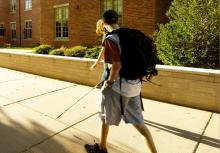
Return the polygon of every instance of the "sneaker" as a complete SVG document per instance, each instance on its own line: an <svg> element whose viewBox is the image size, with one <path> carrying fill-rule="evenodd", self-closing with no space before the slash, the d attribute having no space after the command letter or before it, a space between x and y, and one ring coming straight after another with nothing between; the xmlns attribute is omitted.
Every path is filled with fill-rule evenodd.
<svg viewBox="0 0 220 153"><path fill-rule="evenodd" d="M98 144L96 143L93 145L85 144L85 146L84 146L87 152L88 153L108 153L106 149L100 149Z"/></svg>

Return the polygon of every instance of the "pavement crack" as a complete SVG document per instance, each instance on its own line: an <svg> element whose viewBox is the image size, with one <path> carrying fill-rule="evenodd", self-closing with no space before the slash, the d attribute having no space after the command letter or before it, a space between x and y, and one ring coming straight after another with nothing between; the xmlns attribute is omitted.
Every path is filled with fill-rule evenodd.
<svg viewBox="0 0 220 153"><path fill-rule="evenodd" d="M211 115L204 128L200 137L199 138L199 139L192 153L196 153L201 142L205 132L213 116L213 113L211 113Z"/></svg>

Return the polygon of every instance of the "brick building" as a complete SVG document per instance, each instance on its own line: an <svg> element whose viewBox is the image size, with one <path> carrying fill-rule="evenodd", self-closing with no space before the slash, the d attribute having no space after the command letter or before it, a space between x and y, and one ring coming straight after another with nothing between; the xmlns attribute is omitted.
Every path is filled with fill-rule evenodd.
<svg viewBox="0 0 220 153"><path fill-rule="evenodd" d="M119 13L121 26L124 26L138 29L151 36L157 27L158 23L166 22L166 18L165 13L170 5L171 0L135 0L137 1L129 0L94 0L90 1L86 0L0 0L0 44L7 43L24 46L30 46L38 44L50 44L54 46L58 46L65 45L63 46L86 45L99 45L98 38L95 33L95 26L96 22L101 16L102 12L108 9L114 9Z"/></svg>

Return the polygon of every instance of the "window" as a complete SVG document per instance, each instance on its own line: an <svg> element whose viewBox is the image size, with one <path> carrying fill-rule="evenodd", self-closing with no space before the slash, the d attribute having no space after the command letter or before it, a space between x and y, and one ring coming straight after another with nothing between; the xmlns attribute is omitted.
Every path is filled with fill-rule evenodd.
<svg viewBox="0 0 220 153"><path fill-rule="evenodd" d="M55 7L55 23L56 33L56 37L57 39L68 38L68 18L69 14L68 10L68 6L64 6L62 7Z"/></svg>
<svg viewBox="0 0 220 153"><path fill-rule="evenodd" d="M123 8L122 4L123 0L102 0L102 13L101 11L102 15L106 10L112 9L116 11L118 13L119 17L118 22L120 26L122 23L122 18Z"/></svg>
<svg viewBox="0 0 220 153"><path fill-rule="evenodd" d="M0 24L0 37L6 36L5 35L5 31L4 24Z"/></svg>
<svg viewBox="0 0 220 153"><path fill-rule="evenodd" d="M16 40L16 23L15 22L11 22L11 40Z"/></svg>
<svg viewBox="0 0 220 153"><path fill-rule="evenodd" d="M25 10L31 10L32 8L32 0L25 0Z"/></svg>
<svg viewBox="0 0 220 153"><path fill-rule="evenodd" d="M32 21L25 21L25 25L24 34L24 39L32 39Z"/></svg>
<svg viewBox="0 0 220 153"><path fill-rule="evenodd" d="M10 7L10 8L12 12L16 11L16 0L11 0Z"/></svg>

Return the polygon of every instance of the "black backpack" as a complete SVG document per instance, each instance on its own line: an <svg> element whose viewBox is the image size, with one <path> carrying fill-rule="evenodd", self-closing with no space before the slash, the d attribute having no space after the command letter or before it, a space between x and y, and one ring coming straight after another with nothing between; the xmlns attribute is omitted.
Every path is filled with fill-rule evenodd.
<svg viewBox="0 0 220 153"><path fill-rule="evenodd" d="M140 31L135 29L124 28L120 28L116 30L115 30L107 35L115 33L118 35L120 42L121 50L121 54L120 56L122 67L120 71L120 76L124 77L126 79L133 80L138 79L142 79L145 75L146 77L150 76L157 75L157 71L155 68L156 65L158 60L157 59L156 53L154 49L154 45L153 40Z"/></svg>

